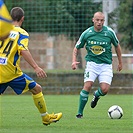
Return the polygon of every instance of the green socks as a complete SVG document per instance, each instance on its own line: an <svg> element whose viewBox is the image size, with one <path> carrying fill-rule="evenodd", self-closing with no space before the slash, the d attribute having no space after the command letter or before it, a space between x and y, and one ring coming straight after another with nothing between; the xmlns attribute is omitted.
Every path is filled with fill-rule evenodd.
<svg viewBox="0 0 133 133"><path fill-rule="evenodd" d="M79 114L83 115L83 111L86 104L88 100L88 98L89 92L88 92L85 90L81 90L80 94L79 105L78 114Z"/></svg>
<svg viewBox="0 0 133 133"><path fill-rule="evenodd" d="M99 86L98 90L95 91L95 96L97 97L106 95L107 94L103 94L103 93L100 87Z"/></svg>
<svg viewBox="0 0 133 133"><path fill-rule="evenodd" d="M80 95L79 103L78 114L79 114L83 115L83 111L86 104L88 100L89 94L90 93L85 90L81 90ZM97 97L106 95L107 94L103 94L103 93L100 87L99 86L98 90L95 91L95 96Z"/></svg>

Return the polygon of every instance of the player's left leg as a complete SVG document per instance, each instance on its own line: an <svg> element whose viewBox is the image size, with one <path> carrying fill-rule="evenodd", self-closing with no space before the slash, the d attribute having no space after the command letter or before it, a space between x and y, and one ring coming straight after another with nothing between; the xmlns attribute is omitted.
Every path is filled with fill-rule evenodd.
<svg viewBox="0 0 133 133"><path fill-rule="evenodd" d="M112 65L106 64L103 65L99 67L101 67L101 72L98 78L99 79L100 87L95 91L93 95L94 95L92 100L91 103L91 107L94 108L97 104L97 103L100 98L100 96L105 96L107 94L112 81L113 74L112 69Z"/></svg>
<svg viewBox="0 0 133 133"><path fill-rule="evenodd" d="M100 87L95 91L93 95L94 95L92 100L91 103L91 108L94 108L97 104L97 103L100 98L100 96L105 96L108 92L110 85L106 83L100 83Z"/></svg>

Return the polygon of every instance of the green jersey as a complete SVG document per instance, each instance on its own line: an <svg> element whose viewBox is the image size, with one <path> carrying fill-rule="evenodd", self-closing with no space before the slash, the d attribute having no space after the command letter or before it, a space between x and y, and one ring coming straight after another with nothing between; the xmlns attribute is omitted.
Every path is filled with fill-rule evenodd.
<svg viewBox="0 0 133 133"><path fill-rule="evenodd" d="M88 61L92 61L98 64L104 63L108 64L112 64L112 43L116 48L119 42L114 31L110 28L106 26L103 26L102 31L98 32L97 33L94 29L94 26L93 26L89 28L82 33L75 47L78 49L83 48L85 45L86 51L87 49L87 54L85 58L87 62Z"/></svg>

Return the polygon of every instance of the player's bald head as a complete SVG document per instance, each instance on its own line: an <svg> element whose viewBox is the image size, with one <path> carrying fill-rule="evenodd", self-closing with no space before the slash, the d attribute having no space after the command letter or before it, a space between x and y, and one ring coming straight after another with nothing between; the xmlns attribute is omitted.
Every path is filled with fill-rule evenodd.
<svg viewBox="0 0 133 133"><path fill-rule="evenodd" d="M95 12L92 20L94 24L94 27L95 31L101 31L102 29L103 23L104 25L105 18L103 13L101 12L96 12L96 14Z"/></svg>
<svg viewBox="0 0 133 133"><path fill-rule="evenodd" d="M100 16L104 18L104 14L101 12L98 12L94 13L93 19L94 18L99 17Z"/></svg>

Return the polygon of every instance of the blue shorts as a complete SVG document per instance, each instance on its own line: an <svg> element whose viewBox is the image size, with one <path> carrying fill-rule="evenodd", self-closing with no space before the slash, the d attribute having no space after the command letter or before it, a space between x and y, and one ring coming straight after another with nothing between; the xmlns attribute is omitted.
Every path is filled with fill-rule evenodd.
<svg viewBox="0 0 133 133"><path fill-rule="evenodd" d="M36 86L36 82L31 78L27 75L25 74L21 75L23 76L18 77L13 80L9 82L0 84L0 94L4 93L4 92L8 86L12 88L17 95L18 93L18 95L22 93L26 92L31 89L32 89Z"/></svg>

